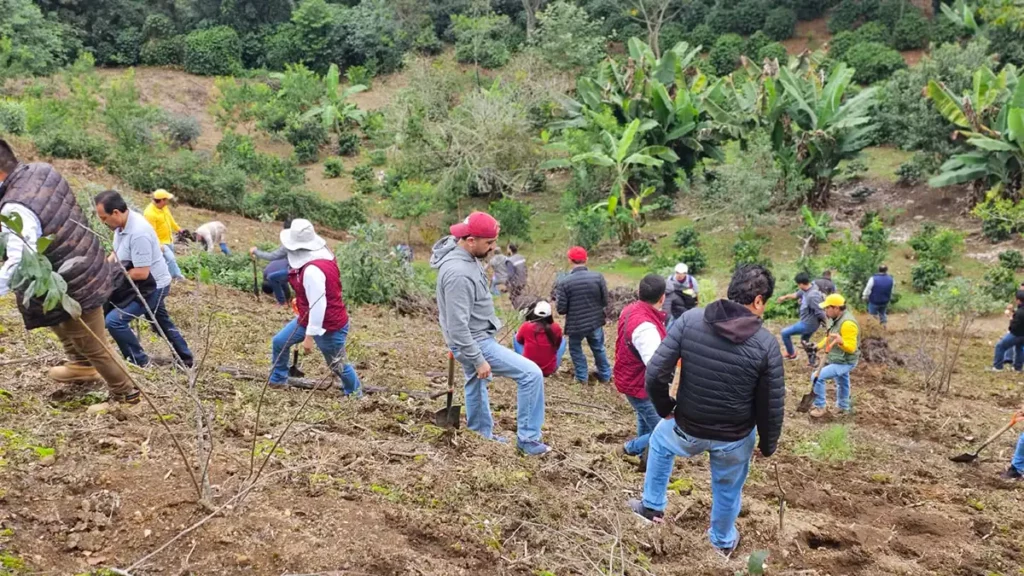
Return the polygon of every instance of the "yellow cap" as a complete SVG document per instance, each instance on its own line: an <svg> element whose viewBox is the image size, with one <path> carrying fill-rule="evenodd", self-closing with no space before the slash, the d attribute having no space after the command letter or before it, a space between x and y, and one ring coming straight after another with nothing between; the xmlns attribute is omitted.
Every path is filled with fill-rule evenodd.
<svg viewBox="0 0 1024 576"><path fill-rule="evenodd" d="M826 299L819 305L822 309L830 307L841 307L845 306L845 298L839 294L835 293L826 297Z"/></svg>
<svg viewBox="0 0 1024 576"><path fill-rule="evenodd" d="M153 192L152 196L154 200L169 200L174 198L174 195L163 189L159 189Z"/></svg>

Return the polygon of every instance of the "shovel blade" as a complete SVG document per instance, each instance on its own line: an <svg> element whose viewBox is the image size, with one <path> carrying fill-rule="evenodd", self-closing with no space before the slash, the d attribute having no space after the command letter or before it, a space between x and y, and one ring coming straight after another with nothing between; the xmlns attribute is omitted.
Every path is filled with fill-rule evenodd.
<svg viewBox="0 0 1024 576"><path fill-rule="evenodd" d="M969 463L974 461L978 458L978 454L965 453L956 456L950 457L949 460L953 462L960 463Z"/></svg>
<svg viewBox="0 0 1024 576"><path fill-rule="evenodd" d="M814 392L810 392L803 395L801 399L797 408L797 412L804 413L808 412L812 406L815 398Z"/></svg>
<svg viewBox="0 0 1024 576"><path fill-rule="evenodd" d="M461 405L452 405L451 408L442 408L434 413L434 424L439 427L444 428L452 428L459 429L461 422Z"/></svg>

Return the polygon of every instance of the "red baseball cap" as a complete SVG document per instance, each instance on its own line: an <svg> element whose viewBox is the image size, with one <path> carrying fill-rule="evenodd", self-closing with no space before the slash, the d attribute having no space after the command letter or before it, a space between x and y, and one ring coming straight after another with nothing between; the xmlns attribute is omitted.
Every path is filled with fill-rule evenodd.
<svg viewBox="0 0 1024 576"><path fill-rule="evenodd" d="M587 251L582 247L578 246L574 246L568 250L567 257L571 260L575 262L586 262L588 258Z"/></svg>
<svg viewBox="0 0 1024 576"><path fill-rule="evenodd" d="M472 212L463 222L455 224L450 227L450 233L457 238L473 237L487 239L497 238L500 231L500 224L495 218L484 212Z"/></svg>

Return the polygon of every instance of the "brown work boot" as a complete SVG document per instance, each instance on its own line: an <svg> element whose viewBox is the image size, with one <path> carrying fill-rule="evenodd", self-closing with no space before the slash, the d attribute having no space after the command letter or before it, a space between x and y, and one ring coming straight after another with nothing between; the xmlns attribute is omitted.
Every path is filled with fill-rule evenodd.
<svg viewBox="0 0 1024 576"><path fill-rule="evenodd" d="M60 366L52 367L48 372L49 378L58 382L93 382L102 380L101 376L91 365L83 364L68 363Z"/></svg>
<svg viewBox="0 0 1024 576"><path fill-rule="evenodd" d="M825 417L828 413L827 408L823 407L813 407L809 412L809 416L814 419L819 419Z"/></svg>

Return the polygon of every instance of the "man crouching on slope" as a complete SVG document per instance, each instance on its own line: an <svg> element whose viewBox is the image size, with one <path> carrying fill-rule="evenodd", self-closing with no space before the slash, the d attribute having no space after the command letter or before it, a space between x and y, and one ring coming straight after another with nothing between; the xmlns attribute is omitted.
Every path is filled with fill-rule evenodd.
<svg viewBox="0 0 1024 576"><path fill-rule="evenodd" d="M509 377L517 382L517 448L526 455L543 455L551 449L540 441L545 412L543 374L535 363L498 343L494 337L502 325L495 313L488 279L481 261L495 249L500 229L499 223L491 215L475 211L464 221L450 227L451 235L441 239L434 245L430 263L438 272L436 291L440 324L446 344L463 367L467 380L465 390L468 427L487 438L502 441L493 435L493 422L489 405L487 385L494 375Z"/></svg>
<svg viewBox="0 0 1024 576"><path fill-rule="evenodd" d="M666 491L676 456L689 458L709 452L712 487L711 525L708 532L711 544L728 559L738 546L741 538L734 524L741 508L742 493L757 435L759 451L764 457L775 453L784 418L785 386L782 359L778 342L761 324L765 306L774 292L774 278L765 267L743 266L735 272L728 289L728 299L714 301L706 307L688 310L675 322L648 365L646 375L647 393L662 419L649 438L649 455L642 500L630 500L629 505L635 513L652 522L662 522L666 503ZM679 359L681 367L677 398L669 397L669 388Z"/></svg>

